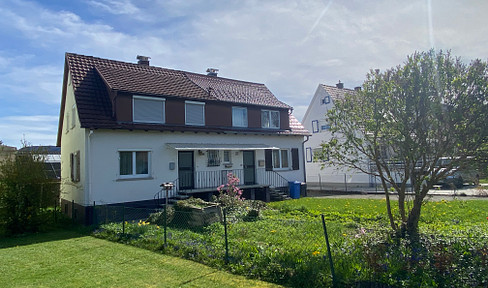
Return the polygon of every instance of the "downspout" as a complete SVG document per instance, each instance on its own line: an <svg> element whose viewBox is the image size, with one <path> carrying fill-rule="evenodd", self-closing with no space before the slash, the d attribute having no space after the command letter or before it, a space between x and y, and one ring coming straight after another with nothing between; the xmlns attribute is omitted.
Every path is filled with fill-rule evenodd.
<svg viewBox="0 0 488 288"><path fill-rule="evenodd" d="M310 136L308 135L306 135L306 139L302 142L302 153L303 157L302 158L303 166L304 182L306 182L306 168L305 163L306 165L305 161L306 155L304 144L308 141L309 141Z"/></svg>
<svg viewBox="0 0 488 288"><path fill-rule="evenodd" d="M90 205L92 204L90 200L93 200L92 185L92 181L91 152L91 138L94 133L94 132L91 128L90 131L88 135L87 149L86 166L88 170L88 195L85 196L85 205Z"/></svg>

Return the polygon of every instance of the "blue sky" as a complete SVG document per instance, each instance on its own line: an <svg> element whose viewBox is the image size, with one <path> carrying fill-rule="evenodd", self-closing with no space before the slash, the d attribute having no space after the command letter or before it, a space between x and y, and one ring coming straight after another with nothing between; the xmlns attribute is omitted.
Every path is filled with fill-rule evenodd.
<svg viewBox="0 0 488 288"><path fill-rule="evenodd" d="M486 60L488 53L487 39L488 31L488 1L423 0L401 1L384 0L370 1L300 1L282 0L260 1L218 1L96 0L44 1L2 0L0 6L0 139L7 145L19 147L22 139L33 145L54 145L56 140L65 52L70 52L136 63L136 55L151 56L151 65L200 73L211 67L220 69L219 76L265 84L279 99L294 107L294 114L301 119L319 83L333 85L340 80L349 88L360 86L369 69L386 69L401 63L413 52L431 49L449 49L466 62L476 58Z"/></svg>

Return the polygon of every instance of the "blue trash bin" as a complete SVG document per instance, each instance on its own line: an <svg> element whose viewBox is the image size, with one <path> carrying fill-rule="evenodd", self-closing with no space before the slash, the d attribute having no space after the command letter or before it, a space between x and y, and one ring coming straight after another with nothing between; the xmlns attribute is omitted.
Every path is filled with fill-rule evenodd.
<svg viewBox="0 0 488 288"><path fill-rule="evenodd" d="M299 199L300 197L300 190L301 182L297 181L289 181L289 185L290 197L293 199Z"/></svg>

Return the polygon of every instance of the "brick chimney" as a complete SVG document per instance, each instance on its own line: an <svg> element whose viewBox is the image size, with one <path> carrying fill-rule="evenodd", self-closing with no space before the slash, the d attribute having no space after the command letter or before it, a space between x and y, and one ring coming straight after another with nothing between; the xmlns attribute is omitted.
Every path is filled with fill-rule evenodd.
<svg viewBox="0 0 488 288"><path fill-rule="evenodd" d="M217 77L217 76L219 69L213 68L209 68L205 71L207 72L207 76L210 76Z"/></svg>
<svg viewBox="0 0 488 288"><path fill-rule="evenodd" d="M341 83L340 79L339 81L340 82L336 84L336 87L339 89L343 89L344 87L344 83Z"/></svg>
<svg viewBox="0 0 488 288"><path fill-rule="evenodd" d="M149 66L149 61L150 57L146 56L137 55L138 64L140 65Z"/></svg>

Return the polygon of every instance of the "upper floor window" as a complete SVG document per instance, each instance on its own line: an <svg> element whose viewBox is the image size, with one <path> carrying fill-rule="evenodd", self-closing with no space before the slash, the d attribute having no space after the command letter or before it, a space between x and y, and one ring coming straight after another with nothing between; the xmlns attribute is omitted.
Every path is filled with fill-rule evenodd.
<svg viewBox="0 0 488 288"><path fill-rule="evenodd" d="M149 176L149 163L150 159L149 157L150 151L119 151L119 172L120 178L141 178Z"/></svg>
<svg viewBox="0 0 488 288"><path fill-rule="evenodd" d="M330 129L330 125L326 124L322 124L324 125L321 125L321 131L329 130Z"/></svg>
<svg viewBox="0 0 488 288"><path fill-rule="evenodd" d="M66 122L64 123L66 128L66 133L68 133L70 128L70 114L69 116L70 112L68 110L66 113Z"/></svg>
<svg viewBox="0 0 488 288"><path fill-rule="evenodd" d="M165 99L152 97L133 96L133 122L156 123L165 123Z"/></svg>
<svg viewBox="0 0 488 288"><path fill-rule="evenodd" d="M330 96L326 95L328 96L326 96L323 98L322 99L321 104L329 104L330 102Z"/></svg>
<svg viewBox="0 0 488 288"><path fill-rule="evenodd" d="M72 113L71 124L71 128L74 128L76 124L76 107L74 104L72 107L72 111L71 115Z"/></svg>
<svg viewBox="0 0 488 288"><path fill-rule="evenodd" d="M197 125L201 126L205 125L205 115L204 111L205 103L201 102L187 101L185 103L185 124L188 125Z"/></svg>
<svg viewBox="0 0 488 288"><path fill-rule="evenodd" d="M279 111L269 110L262 110L261 113L261 118L262 128L280 128L280 115Z"/></svg>
<svg viewBox="0 0 488 288"><path fill-rule="evenodd" d="M318 120L312 120L312 132L315 133L319 132L319 124Z"/></svg>
<svg viewBox="0 0 488 288"><path fill-rule="evenodd" d="M247 112L247 108L243 107L232 107L232 125L235 127L248 127L248 121Z"/></svg>

